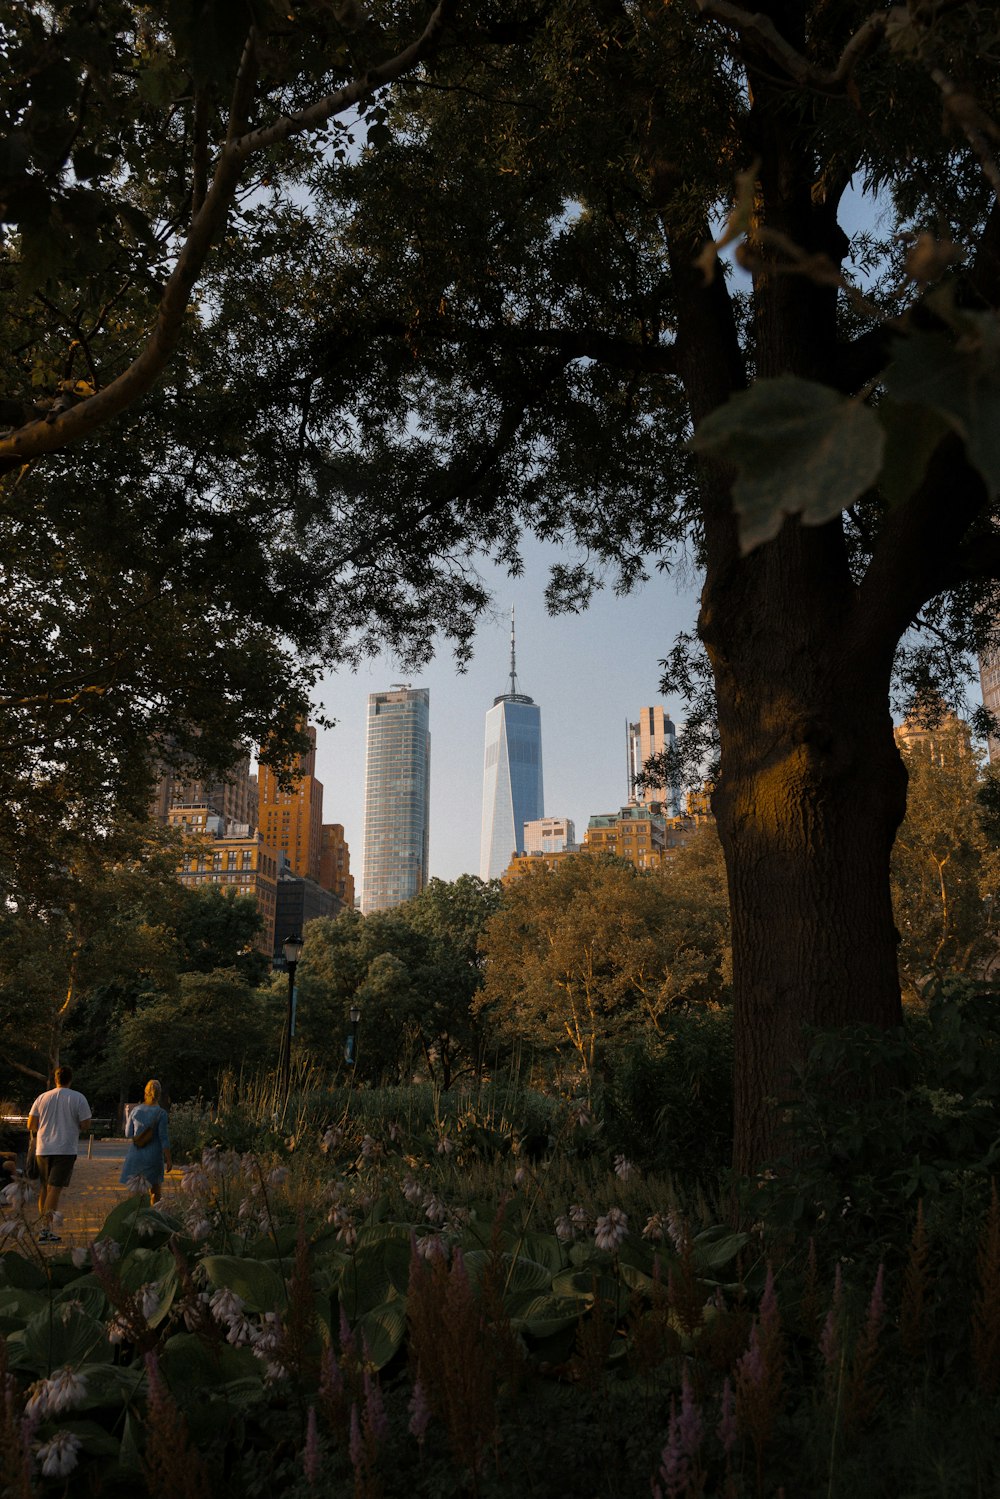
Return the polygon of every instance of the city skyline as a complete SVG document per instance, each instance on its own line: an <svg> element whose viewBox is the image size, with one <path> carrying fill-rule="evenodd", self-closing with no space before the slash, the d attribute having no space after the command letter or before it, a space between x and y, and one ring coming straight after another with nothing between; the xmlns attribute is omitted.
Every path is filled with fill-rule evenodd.
<svg viewBox="0 0 1000 1499"><path fill-rule="evenodd" d="M401 679L430 689L434 738L431 786L429 875L448 880L480 870L483 768L483 719L508 672L510 605L514 602L522 656L529 664L531 695L543 708L545 720L545 802L547 815L572 818L583 829L591 815L618 809L628 798L622 722L635 719L644 704L662 702L677 722L681 704L658 693L661 665L679 631L694 628L698 602L692 573L680 567L676 576L655 571L647 584L623 596L608 587L596 593L590 607L579 614L548 614L545 599L549 565L567 555L553 546L526 543L523 572L514 580L502 569L481 568L494 596L493 608L484 613L476 633L472 659L464 673L458 670L446 644L427 669L409 679L389 654L371 659L356 672L329 673L318 689L325 713L336 720L335 728L318 732L317 773L326 786L326 816L343 824L355 875L363 876L363 794L367 695Z"/></svg>

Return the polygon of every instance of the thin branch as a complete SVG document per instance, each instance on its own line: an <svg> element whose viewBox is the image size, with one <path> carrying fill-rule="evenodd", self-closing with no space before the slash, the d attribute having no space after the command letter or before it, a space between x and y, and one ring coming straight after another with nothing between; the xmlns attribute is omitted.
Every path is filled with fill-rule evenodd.
<svg viewBox="0 0 1000 1499"><path fill-rule="evenodd" d="M532 383L522 387L520 399L504 411L492 441L477 451L478 462L463 474L461 464L454 464L441 480L441 491L414 514L407 517L407 536L411 536L418 526L449 508L454 503L471 495L507 450L516 436L524 416L565 366L566 360L561 358L550 361ZM388 543L400 541L398 519L394 518L333 564L337 570L360 564Z"/></svg>
<svg viewBox="0 0 1000 1499"><path fill-rule="evenodd" d="M869 17L847 42L833 71L819 68L804 57L783 37L769 17L760 13L751 13L727 0L696 0L699 10L704 14L732 27L742 35L752 37L768 57L782 68L787 77L802 87L826 94L841 94L847 91L857 67L880 43L885 35L890 18L890 12L879 12Z"/></svg>
<svg viewBox="0 0 1000 1499"><path fill-rule="evenodd" d="M973 96L960 90L951 78L935 65L930 70L930 75L942 94L946 111L956 120L976 154L999 203L1000 201L1000 167L987 142L987 137L1000 142L1000 128L982 108Z"/></svg>
<svg viewBox="0 0 1000 1499"><path fill-rule="evenodd" d="M246 38L232 93L226 141L226 146L231 145L247 131L250 109L258 77L256 29L251 26Z"/></svg>
<svg viewBox="0 0 1000 1499"><path fill-rule="evenodd" d="M437 44L455 0L439 0L420 36L400 53L312 105L226 143L218 157L213 180L163 290L154 327L141 351L124 372L94 395L65 410L27 424L14 432L0 437L0 473L21 467L30 461L86 437L143 396L161 376L179 342L191 292L222 229L248 158L297 134L321 128L331 117L350 109L417 65Z"/></svg>
<svg viewBox="0 0 1000 1499"><path fill-rule="evenodd" d="M79 703L85 696L101 696L107 692L107 685L92 684L81 688L66 697L54 697L47 693L26 696L22 697L0 698L0 709L18 708L43 705L52 706L69 706Z"/></svg>
<svg viewBox="0 0 1000 1499"><path fill-rule="evenodd" d="M208 127L209 107L207 90L203 87L196 92L193 121L192 177L192 196L191 215L193 221L203 205L207 191L208 173Z"/></svg>
<svg viewBox="0 0 1000 1499"><path fill-rule="evenodd" d="M401 319L380 318L365 327L373 335L400 337L418 341L425 339L464 345L479 345L507 350L542 350L557 353L565 360L585 359L638 373L674 375L678 372L674 345L644 343L591 329L515 327L504 324L476 325L459 323L442 316L415 324Z"/></svg>

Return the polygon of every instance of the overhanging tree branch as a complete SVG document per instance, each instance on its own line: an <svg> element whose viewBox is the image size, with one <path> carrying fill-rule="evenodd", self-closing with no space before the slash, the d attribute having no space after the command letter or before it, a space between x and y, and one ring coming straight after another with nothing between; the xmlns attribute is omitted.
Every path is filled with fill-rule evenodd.
<svg viewBox="0 0 1000 1499"><path fill-rule="evenodd" d="M227 140L219 154L212 182L196 214L161 297L154 326L141 351L124 372L95 394L65 410L27 424L0 439L0 473L14 469L86 437L127 408L148 391L160 377L180 339L191 292L223 228L246 165L252 157L299 134L317 130L334 117L370 98L378 90L415 67L437 45L455 0L439 0L420 36L395 56L375 66L343 88L290 115ZM239 129L245 89L254 68L252 34L241 62L231 119Z"/></svg>

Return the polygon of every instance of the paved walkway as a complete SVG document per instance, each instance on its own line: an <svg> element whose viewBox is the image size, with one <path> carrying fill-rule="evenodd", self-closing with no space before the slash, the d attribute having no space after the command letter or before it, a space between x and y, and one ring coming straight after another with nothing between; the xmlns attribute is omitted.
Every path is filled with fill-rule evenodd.
<svg viewBox="0 0 1000 1499"><path fill-rule="evenodd" d="M64 1220L58 1231L62 1241L60 1245L40 1246L48 1253L57 1253L89 1245L96 1236L109 1213L125 1197L124 1188L119 1185L119 1176L128 1145L123 1138L91 1141L91 1153L88 1157L85 1142L81 1140L81 1148L69 1187L63 1190L60 1207ZM178 1186L181 1173L176 1169L165 1179L163 1197L165 1207ZM27 1210L28 1221L33 1226L37 1215L33 1203ZM18 1247L10 1240L0 1240L0 1246L14 1248Z"/></svg>

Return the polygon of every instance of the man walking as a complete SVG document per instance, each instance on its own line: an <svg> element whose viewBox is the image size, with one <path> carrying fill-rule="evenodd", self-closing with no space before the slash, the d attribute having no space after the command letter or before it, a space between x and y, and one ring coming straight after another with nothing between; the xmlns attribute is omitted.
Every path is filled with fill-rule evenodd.
<svg viewBox="0 0 1000 1499"><path fill-rule="evenodd" d="M35 1151L39 1177L38 1210L43 1223L39 1236L40 1243L59 1243L61 1237L52 1230L52 1219L57 1210L62 1190L69 1185L77 1155L80 1129L86 1130L91 1124L91 1108L83 1095L70 1087L72 1072L69 1067L61 1066L55 1070L56 1087L40 1095L31 1106L28 1122L29 1131L35 1136Z"/></svg>

